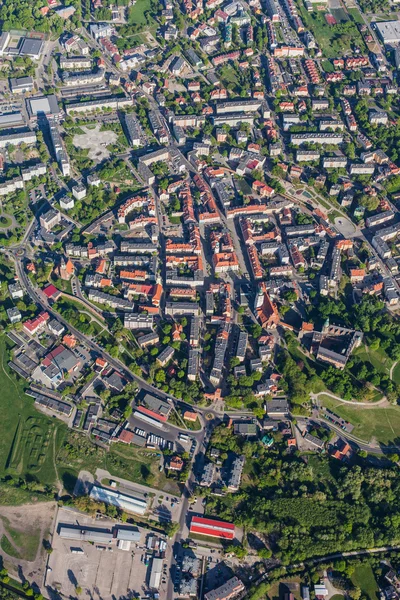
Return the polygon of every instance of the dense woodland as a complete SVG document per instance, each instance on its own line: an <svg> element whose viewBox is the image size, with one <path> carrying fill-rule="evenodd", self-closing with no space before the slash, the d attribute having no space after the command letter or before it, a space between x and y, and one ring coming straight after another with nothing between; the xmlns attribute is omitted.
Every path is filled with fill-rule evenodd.
<svg viewBox="0 0 400 600"><path fill-rule="evenodd" d="M248 442L234 435L230 429L221 426L214 431L210 447L220 448L222 459L232 452L244 454L247 458L243 483L239 492L221 497L210 496L208 491L198 491L207 495L207 513L243 526L247 532L256 532L265 538L267 545L284 564L289 564L312 557L322 556L338 551L377 547L400 542L400 484L398 465L377 467L357 464L345 465L327 456L302 457L297 453L289 454L283 441L277 440L272 448L267 448L260 442Z"/></svg>

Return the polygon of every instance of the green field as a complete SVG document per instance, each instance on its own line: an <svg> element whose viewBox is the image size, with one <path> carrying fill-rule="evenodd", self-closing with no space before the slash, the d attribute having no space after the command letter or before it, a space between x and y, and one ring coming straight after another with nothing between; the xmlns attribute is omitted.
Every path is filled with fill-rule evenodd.
<svg viewBox="0 0 400 600"><path fill-rule="evenodd" d="M374 438L379 442L383 444L388 445L400 439L400 406L395 406L387 408L380 407L372 408L359 407L342 403L333 399L326 395L322 395L318 398L324 406L351 423L355 427L351 434L356 437L367 442Z"/></svg>
<svg viewBox="0 0 400 600"><path fill-rule="evenodd" d="M109 452L93 444L87 437L75 432L69 432L57 456L57 463L60 475L66 489L72 492L79 471L83 469L89 471L94 475L97 468L107 469L113 476L122 478L155 488L162 489L170 493L179 494L179 488L174 479L167 479L164 473L159 471L160 460L159 453L141 448L126 445L121 443L112 445Z"/></svg>
<svg viewBox="0 0 400 600"><path fill-rule="evenodd" d="M364 20L363 19L358 8L348 8L347 11L348 13L351 17L354 22L358 24L364 24Z"/></svg>
<svg viewBox="0 0 400 600"><path fill-rule="evenodd" d="M389 375L391 366L392 366L393 362L386 353L385 351L379 348L375 350L370 349L364 345L354 351L354 354L364 361L369 361L376 370L380 373L387 375Z"/></svg>
<svg viewBox="0 0 400 600"><path fill-rule="evenodd" d="M306 10L302 0L296 3L301 17L307 29L311 31L315 37L318 44L321 48L325 58L335 58L345 53L355 44L361 47L365 52L365 45L355 23L348 20L344 23L339 21L339 19L344 20L346 14L342 9L338 14L332 13L338 21L338 25L328 25L325 18L325 11L314 11L310 13Z"/></svg>
<svg viewBox="0 0 400 600"><path fill-rule="evenodd" d="M356 566L354 573L351 578L352 581L355 586L360 588L363 595L367 596L371 600L377 600L379 596L378 594L379 590L378 586L373 573L371 566L368 564L364 564Z"/></svg>
<svg viewBox="0 0 400 600"><path fill-rule="evenodd" d="M0 336L0 389L3 390L0 399L1 414L0 429L0 478L9 475L23 477L28 475L44 484L54 484L56 477L56 472L54 466L54 437L57 431L65 432L66 426L58 421L50 419L34 409L32 398L25 395L23 385L9 370L7 363L6 336ZM62 436L57 436L57 444Z"/></svg>
<svg viewBox="0 0 400 600"><path fill-rule="evenodd" d="M400 384L400 360L394 368L392 374L392 378L393 380L396 384Z"/></svg>
<svg viewBox="0 0 400 600"><path fill-rule="evenodd" d="M138 25L143 27L147 25L150 27L154 25L154 21L151 16L151 4L150 0L137 0L134 6L130 7L128 11L128 21L130 25ZM147 12L147 18L145 17Z"/></svg>

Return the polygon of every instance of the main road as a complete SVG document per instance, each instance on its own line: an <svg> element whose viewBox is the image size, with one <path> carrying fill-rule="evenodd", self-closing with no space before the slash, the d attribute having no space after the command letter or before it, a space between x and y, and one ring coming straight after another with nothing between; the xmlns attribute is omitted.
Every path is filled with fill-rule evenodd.
<svg viewBox="0 0 400 600"><path fill-rule="evenodd" d="M138 375L132 372L123 362L118 359L113 357L89 338L74 327L49 305L48 299L41 292L35 288L25 272L22 262L25 252L23 246L12 248L11 255L14 260L18 277L20 282L25 288L27 292L35 303L59 321L64 324L66 328L70 330L79 341L89 347L92 351L105 357L112 367L126 376L128 380L132 380L136 382L140 388L165 400L171 400L177 404L180 400L172 396L155 387ZM214 417L220 416L217 412L209 408L197 408L198 413L202 418L203 414L209 413ZM191 432L191 435L200 441L204 436L204 426L203 423L200 430ZM169 423L168 426L178 432L187 430Z"/></svg>

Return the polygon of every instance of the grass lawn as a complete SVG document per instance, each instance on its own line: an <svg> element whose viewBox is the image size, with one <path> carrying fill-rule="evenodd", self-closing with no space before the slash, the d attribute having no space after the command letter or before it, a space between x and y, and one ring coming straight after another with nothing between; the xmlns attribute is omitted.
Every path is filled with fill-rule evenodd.
<svg viewBox="0 0 400 600"><path fill-rule="evenodd" d="M149 24L149 26L152 24L153 20L149 14L149 18L151 23L148 23L145 13L149 13L151 9L150 0L137 0L134 6L130 7L128 11L128 21L130 25L138 25L145 26Z"/></svg>
<svg viewBox="0 0 400 600"><path fill-rule="evenodd" d="M339 594L336 594L331 597L331 600L345 600L345 597L343 595Z"/></svg>
<svg viewBox="0 0 400 600"><path fill-rule="evenodd" d="M0 400L1 417L0 424L0 477L11 475L23 477L30 475L36 478L40 483L51 484L55 483L56 476L53 459L54 453L54 436L56 431L65 432L67 427L56 419L51 419L34 409L33 399L25 395L23 384L10 371L7 365L8 361L5 336L0 336L0 388L2 392ZM57 434L56 445L61 441Z"/></svg>
<svg viewBox="0 0 400 600"><path fill-rule="evenodd" d="M123 444L113 444L108 452L95 445L85 436L77 432L69 431L65 439L65 443L58 453L57 460L60 476L67 491L72 492L80 470L85 469L94 475L97 468L107 469L113 476L123 478L137 483L164 490L172 494L180 494L179 487L175 480L167 478L164 473L159 471L160 460L159 453Z"/></svg>
<svg viewBox="0 0 400 600"><path fill-rule="evenodd" d="M387 355L385 351L380 348L373 350L363 344L362 346L355 351L354 354L364 361L369 361L376 370L380 373L387 375L389 375L390 369L393 363L392 359Z"/></svg>
<svg viewBox="0 0 400 600"><path fill-rule="evenodd" d="M119 443L113 444L106 458L107 468L112 475L131 480L141 484L146 485L167 491L174 494L180 494L179 487L175 479L167 478L164 473L159 471L160 459L159 452L149 451L145 449Z"/></svg>
<svg viewBox="0 0 400 600"><path fill-rule="evenodd" d="M296 3L301 17L307 29L311 30L315 37L317 42L326 58L336 58L339 54L343 54L349 50L352 45L356 44L360 46L364 52L365 45L355 23L351 22L346 23L348 30L346 35L342 36L342 30L341 26L335 25L328 25L325 18L325 11L314 11L310 13L306 10L302 1ZM341 19L344 13L341 11L339 15Z"/></svg>
<svg viewBox="0 0 400 600"><path fill-rule="evenodd" d="M363 564L357 566L354 573L351 578L352 581L355 586L360 588L363 595L365 595L371 600L377 600L379 590L371 566L368 564Z"/></svg>
<svg viewBox="0 0 400 600"><path fill-rule="evenodd" d="M397 384L400 384L400 360L393 370L392 377L393 377L393 381Z"/></svg>
<svg viewBox="0 0 400 600"><path fill-rule="evenodd" d="M359 407L342 403L322 394L319 399L324 406L351 423L355 427L351 434L365 441L369 441L374 437L379 442L383 444L390 444L394 441L400 439L400 406L395 406L387 408L380 407L372 408Z"/></svg>
<svg viewBox="0 0 400 600"><path fill-rule="evenodd" d="M353 21L357 24L364 24L364 21L360 12L358 9L359 8L350 8L348 9L347 10L348 14L350 15Z"/></svg>

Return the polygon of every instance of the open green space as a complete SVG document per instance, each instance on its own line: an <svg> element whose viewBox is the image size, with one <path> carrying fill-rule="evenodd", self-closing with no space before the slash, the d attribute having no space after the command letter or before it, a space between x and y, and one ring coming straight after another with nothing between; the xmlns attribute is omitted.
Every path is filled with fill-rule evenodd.
<svg viewBox="0 0 400 600"><path fill-rule="evenodd" d="M358 24L364 24L364 20L363 19L358 8L348 8L347 11L348 13L351 17L354 22Z"/></svg>
<svg viewBox="0 0 400 600"><path fill-rule="evenodd" d="M369 441L374 438L383 445L390 445L394 442L398 442L400 435L400 406L392 406L387 408L380 406L374 408L345 404L326 395L322 395L318 397L323 406L331 410L339 416L350 422L355 427L351 434L364 441Z"/></svg>
<svg viewBox="0 0 400 600"><path fill-rule="evenodd" d="M11 218L3 214L0 217L0 228L7 228L11 225L12 221Z"/></svg>
<svg viewBox="0 0 400 600"><path fill-rule="evenodd" d="M57 456L60 476L67 490L72 491L79 471L83 469L89 471L94 475L97 468L107 469L113 476L122 478L155 488L162 489L171 493L178 494L179 488L175 480L167 478L164 473L159 471L160 459L160 453L122 444L113 444L108 452L102 448L93 444L89 438L78 433L70 431L67 436Z"/></svg>
<svg viewBox="0 0 400 600"><path fill-rule="evenodd" d="M355 350L354 354L364 361L369 361L377 371L385 375L389 375L391 366L392 366L393 362L383 349L379 348L374 350L369 347L362 345L361 347Z"/></svg>
<svg viewBox="0 0 400 600"><path fill-rule="evenodd" d="M9 370L7 365L8 361L5 336L0 336L0 388L2 392L0 399L1 417L0 424L0 478L9 475L20 477L30 476L39 482L45 484L53 484L57 478L54 466L54 435L58 429L66 431L65 425L42 414L34 409L33 400L24 393L24 386ZM61 440L58 435L56 444Z"/></svg>
<svg viewBox="0 0 400 600"><path fill-rule="evenodd" d="M334 15L338 22L336 25L328 25L325 17L326 11L318 11L308 12L305 7L303 2L299 1L297 5L298 10L305 25L313 34L322 50L324 57L329 58L335 58L346 53L355 44L361 48L363 53L366 50L365 45L356 25L353 21L348 20L344 22L338 21L347 15L341 10L339 15Z"/></svg>
<svg viewBox="0 0 400 600"><path fill-rule="evenodd" d="M396 366L394 368L392 373L392 377L393 381L397 384L400 384L400 362L398 362Z"/></svg>
<svg viewBox="0 0 400 600"><path fill-rule="evenodd" d="M377 600L379 596L379 589L372 570L371 566L368 564L361 564L356 566L355 570L351 578L353 584L361 589L361 593L369 598L369 600Z"/></svg>
<svg viewBox="0 0 400 600"><path fill-rule="evenodd" d="M154 22L150 14L151 10L151 4L150 0L138 0L135 4L129 8L128 13L128 21L130 25L135 25L144 26L148 25L151 26Z"/></svg>

